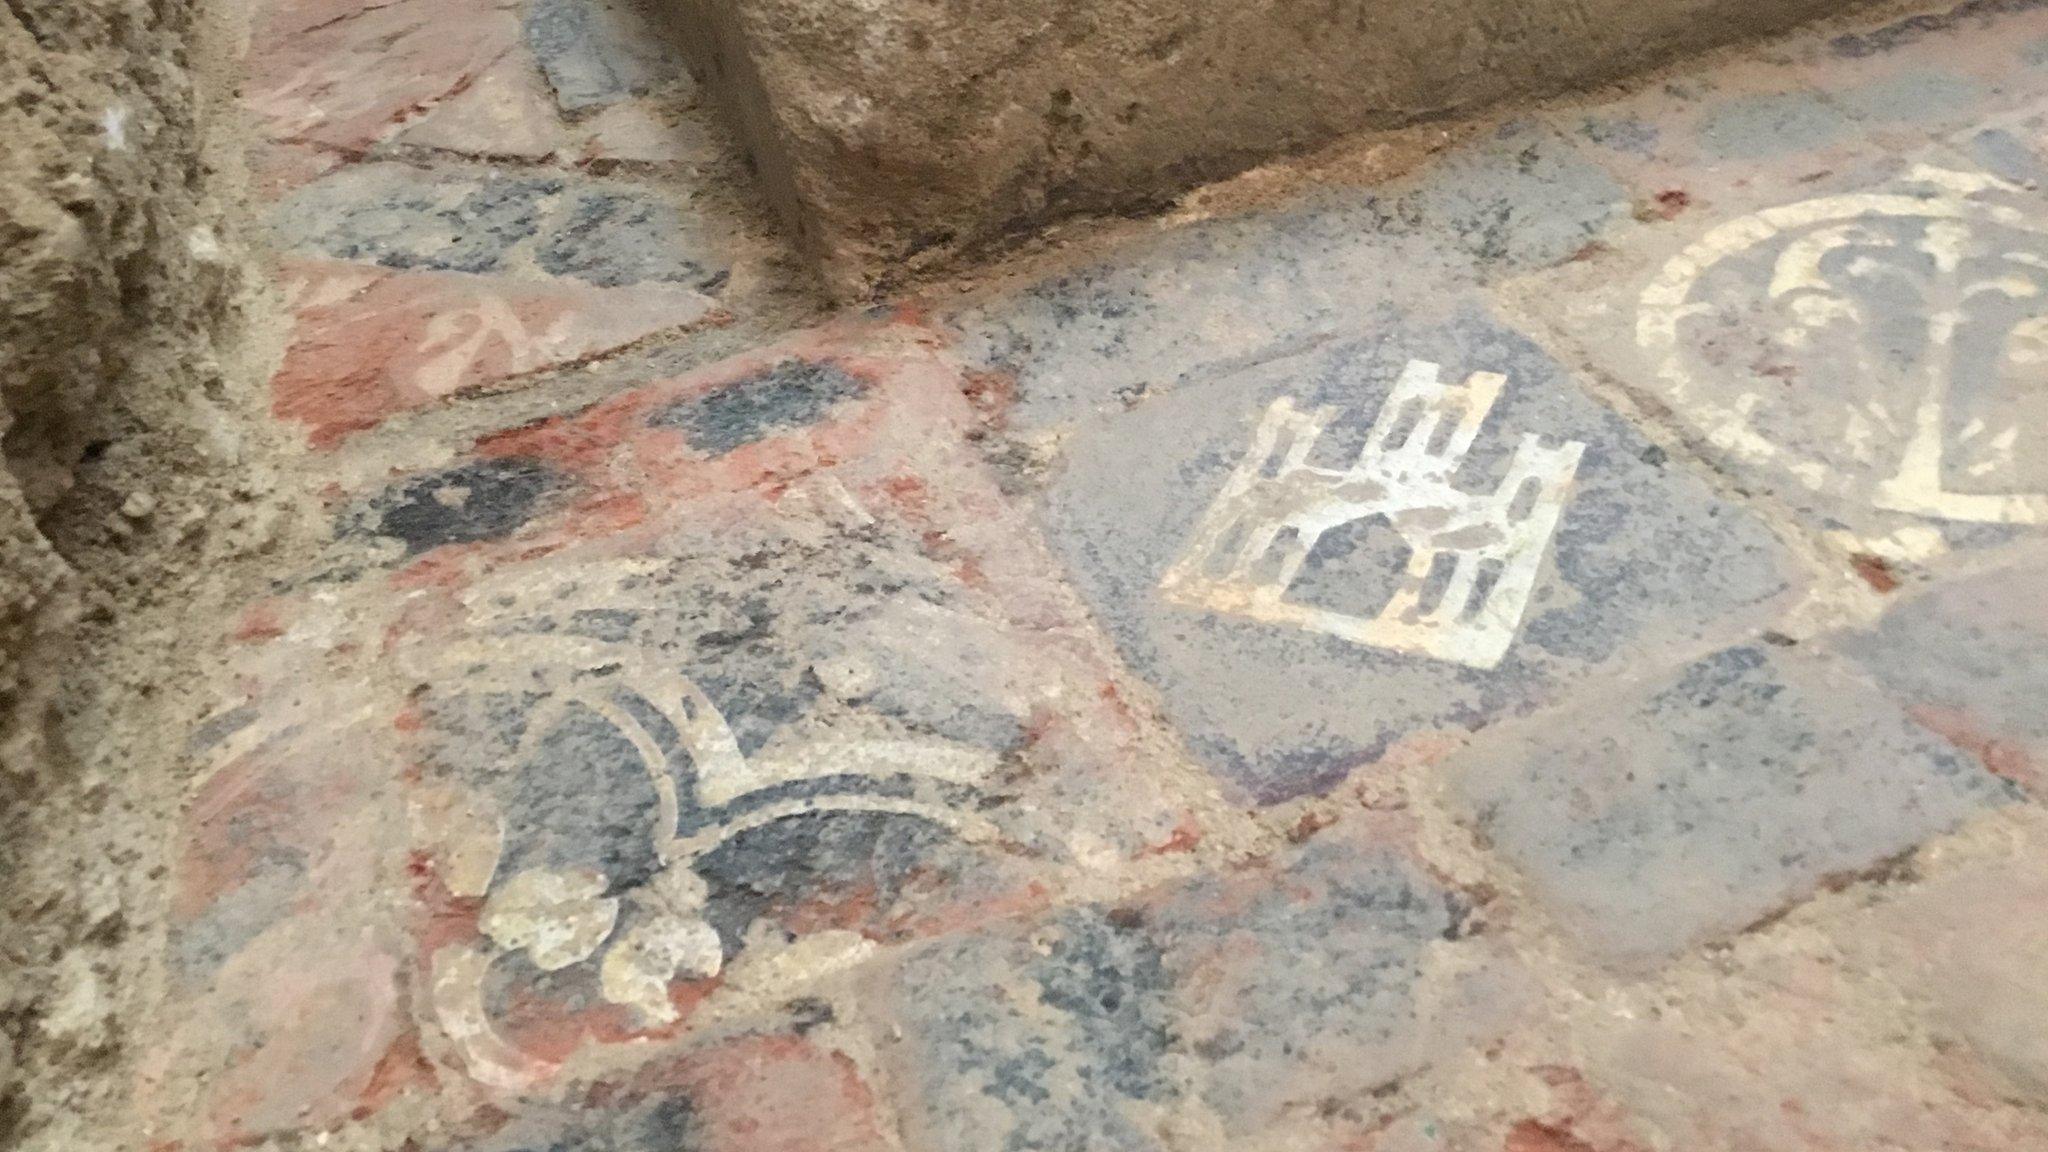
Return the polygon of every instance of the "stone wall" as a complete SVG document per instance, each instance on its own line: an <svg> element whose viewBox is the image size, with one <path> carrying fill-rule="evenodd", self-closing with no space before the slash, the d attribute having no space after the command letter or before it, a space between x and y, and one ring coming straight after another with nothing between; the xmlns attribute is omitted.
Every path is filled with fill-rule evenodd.
<svg viewBox="0 0 2048 1152"><path fill-rule="evenodd" d="M664 0L694 65L735 115L770 193L834 288L849 298L884 293L920 266L944 265L1064 216L1157 209L1185 189L1356 131L1452 115L1513 94L1540 94L1617 76L1678 54L1780 29L1850 3L1844 0L1465 0L1420 4L1375 0L880 0L859 4L797 0Z"/></svg>
<svg viewBox="0 0 2048 1152"><path fill-rule="evenodd" d="M124 706L179 678L137 650L177 648L175 608L157 610L171 627L138 625L154 605L181 605L227 541L250 526L233 493L262 489L266 466L245 444L248 402L231 384L241 275L216 198L221 182L205 158L206 13L200 0L9 0L0 7L0 505L0 878L0 1147L27 1140L52 1117L75 1111L121 1042L104 1018L106 996L90 995L124 929L120 902L84 871L125 851L92 773L139 773L170 780L161 732L120 718ZM45 842L62 842L72 854L58 867L38 862Z"/></svg>
<svg viewBox="0 0 2048 1152"><path fill-rule="evenodd" d="M195 5L188 0L11 0L0 14L0 249L0 499L0 746L7 769L0 784L17 786L41 758L42 709L52 687L24 657L102 596L77 577L80 566L118 573L128 556L161 541L151 527L178 513L176 495L223 455L207 430L222 428L215 335L228 313L232 275L214 224L201 150L190 55Z"/></svg>

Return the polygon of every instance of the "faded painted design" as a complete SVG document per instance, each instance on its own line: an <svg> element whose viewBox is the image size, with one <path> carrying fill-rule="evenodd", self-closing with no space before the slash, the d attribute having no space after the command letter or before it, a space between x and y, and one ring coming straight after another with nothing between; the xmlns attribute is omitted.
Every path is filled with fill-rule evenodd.
<svg viewBox="0 0 2048 1152"><path fill-rule="evenodd" d="M1463 385L1444 385L1437 363L1410 360L1375 419L1355 465L1341 470L1312 466L1308 459L1338 411L1330 406L1303 413L1285 396L1271 403L1254 436L1253 444L1200 521L1188 548L1161 580L1162 595L1178 604L1321 632L1356 643L1484 668L1497 666L1514 641L1585 447L1580 441L1545 448L1536 435L1524 436L1496 490L1475 496L1454 486L1455 476L1507 382L1499 373L1474 372ZM1288 593L1325 532L1372 517L1385 517L1411 550L1401 583L1378 614L1368 619L1288 600Z"/></svg>
<svg viewBox="0 0 2048 1152"><path fill-rule="evenodd" d="M594 572L570 572L477 591L467 597L474 634L460 641L421 646L407 655L408 672L425 682L447 684L462 696L529 699L508 768L539 758L572 726L596 721L620 739L651 786L652 807L618 820L643 829L657 866L643 881L592 866L507 865L506 817L483 792L449 781L425 787L414 804L414 829L452 896L482 899L474 937L440 944L429 959L431 1014L467 1074L496 1089L518 1090L548 1079L557 1066L505 1036L493 1017L490 992L495 964L521 955L540 974L591 964L596 993L604 1002L630 1009L642 1030L676 1024L695 995L678 998L678 986L720 977L732 948L709 919L710 889L695 866L737 836L793 818L838 814L879 814L919 820L964 843L995 843L1002 834L971 802L999 765L996 753L935 738L823 738L750 756L710 697L655 649L568 632L563 626L578 606L616 612L646 605L633 589L653 568L629 563Z"/></svg>
<svg viewBox="0 0 2048 1152"><path fill-rule="evenodd" d="M2024 441L2035 435L2029 406L2048 356L2048 235L2016 187L1989 176L1919 166L1891 189L1825 197L1772 208L1719 226L1668 262L1640 299L1636 338L1655 359L1662 384L1676 406L1722 450L1791 475L1807 489L1885 512L1927 520L2023 525L2048 523L2048 484ZM1798 385L1809 370L1853 377L1854 393L1819 396ZM1729 355L1730 334L1744 331L1767 337L1755 362ZM1942 547L1938 534L1908 525L1893 538L1926 551ZM1783 431L1792 428L1813 430L1795 440Z"/></svg>

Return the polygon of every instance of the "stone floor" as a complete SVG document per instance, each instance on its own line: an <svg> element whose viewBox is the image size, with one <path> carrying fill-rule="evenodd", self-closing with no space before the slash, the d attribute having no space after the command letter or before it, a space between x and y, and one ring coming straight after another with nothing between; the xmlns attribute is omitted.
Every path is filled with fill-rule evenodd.
<svg viewBox="0 0 2048 1152"><path fill-rule="evenodd" d="M216 706L186 733L197 776L165 870L172 919L138 1092L137 1147L529 1152L1725 1151L2048 1150L2048 191L2048 5L1998 0L1872 16L1483 125L1386 181L1311 166L1243 205L1103 229L920 298L836 314L814 302L690 82L623 0L256 0L244 80L252 182L290 328L271 394L332 525L330 542L225 629Z"/></svg>

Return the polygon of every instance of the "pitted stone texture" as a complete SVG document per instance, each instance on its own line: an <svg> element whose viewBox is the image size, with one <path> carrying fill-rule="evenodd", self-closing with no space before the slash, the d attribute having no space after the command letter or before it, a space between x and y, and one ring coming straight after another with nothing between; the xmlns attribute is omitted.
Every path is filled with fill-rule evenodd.
<svg viewBox="0 0 2048 1152"><path fill-rule="evenodd" d="M1612 1014L1574 1038L1585 1074L1593 1089L1618 1104L1648 1149L1749 1149L1758 1152L1854 1152L1889 1147L1937 1152L1984 1152L2048 1146L2048 1125L2038 1111L2013 1103L1967 1054L1944 1051L1901 1018L1892 992L1858 963L1799 951L1777 954L1761 949L1724 969L1715 980L1689 983L1682 998L1658 1003L1654 1010Z"/></svg>
<svg viewBox="0 0 2048 1152"><path fill-rule="evenodd" d="M499 1122L494 1131L438 1146L454 1152L899 1152L871 1092L847 1056L794 1034L764 1034L728 1040L684 1057L658 1062L630 1076L599 1082L555 1104L535 1106Z"/></svg>
<svg viewBox="0 0 2048 1152"><path fill-rule="evenodd" d="M1462 296L1450 295L1356 318L1356 340L1188 384L1074 433L1050 482L1043 512L1050 534L1131 663L1156 685L1175 724L1211 769L1263 802L1318 791L1407 742L1473 730L1560 698L1595 669L1709 636L1740 637L1761 626L1792 582L1780 548L1761 525L1673 465L1621 420L1580 392L1559 366ZM1446 384L1480 371L1503 373L1507 383L1453 483L1465 493L1492 492L1521 439L1586 445L1517 636L1497 666L1486 669L1366 645L1303 629L1166 601L1160 581L1190 545L1198 520L1247 451L1267 406L1284 396L1302 411L1334 405L1338 418L1310 459L1327 468L1349 464L1396 376L1412 357L1440 363ZM1371 617L1389 602L1408 550L1382 518L1331 531L1304 565L1290 600Z"/></svg>
<svg viewBox="0 0 2048 1152"><path fill-rule="evenodd" d="M1759 10L1716 0L1678 0L1653 6L1572 0L1533 7L1477 1L1451 9L1377 6L1337 12L1312 5L1189 5L1135 0L1102 10L980 3L942 7L897 3L857 12L791 0L686 0L675 5L697 70L734 110L774 198L836 287L852 296L887 287L907 267L940 262L1059 216L1159 204L1184 188L1364 127L1385 126L1626 70L1671 51L1791 24L1837 5L1816 0Z"/></svg>
<svg viewBox="0 0 2048 1152"><path fill-rule="evenodd" d="M1909 710L1915 719L1980 759L1986 768L2040 795L2048 788L2048 659L2048 575L2038 560L1931 586L1909 601L1895 605L1873 629L1847 634L1833 642Z"/></svg>
<svg viewBox="0 0 2048 1152"><path fill-rule="evenodd" d="M1525 1004L1528 984L1487 942L1469 935L1470 899L1437 883L1410 855L1399 820L1361 816L1284 855L1227 875L1164 888L1115 906L1077 905L1020 927L923 944L868 990L903 1035L888 1057L909 1144L917 1148L1167 1148L1161 1131L1208 1132L1233 1140L1259 1136L1291 1114L1322 1109L1371 1112L1367 1094L1497 1035Z"/></svg>
<svg viewBox="0 0 2048 1152"><path fill-rule="evenodd" d="M1844 933L1844 951L1852 962L1879 972L1923 1009L1927 1023L1940 1040L1955 1045L1963 1061L1983 1061L2005 1081L2006 1096L2048 1104L2048 996L2038 979L2039 960L2048 950L2048 832L2031 813L2011 829L1999 852L1944 864L1934 875L1911 889L1890 892Z"/></svg>
<svg viewBox="0 0 2048 1152"><path fill-rule="evenodd" d="M418 1054L397 1064L438 1078L441 1111L578 1082L579 1069L695 1038L700 1020L818 1023L810 986L891 946L1042 907L1076 878L1119 868L1176 871L1174 859L1226 825L1201 776L1127 708L1124 678L1020 512L1004 500L971 444L980 423L936 337L908 325L860 324L806 336L576 412L485 436L451 464L344 498L334 564L306 589L252 610L244 631L260 653L312 644L356 661L248 674L254 692L209 729L294 722L269 711L282 692L322 698L332 674L369 688L303 737L329 750L298 764L297 804L283 834L250 817L239 824L257 863L210 844L225 833L210 822L189 834L209 914L179 946L207 965L247 965L252 936L278 974L317 972L334 934L368 916L409 995ZM312 869L294 845L321 832L319 796L375 779L387 782L377 835L347 842L369 871L359 882L326 884L321 924L281 917ZM328 1097L298 1102L318 1116L373 1111L411 1078L380 1074L374 1101L353 1063ZM180 1071L235 1057L217 1020L164 1060Z"/></svg>
<svg viewBox="0 0 2048 1152"><path fill-rule="evenodd" d="M1642 968L1687 947L1743 929L1839 876L1870 868L2017 796L2014 789L1920 726L1863 681L1803 655L1747 646L1717 653L1646 690L1586 704L1473 749L1454 768L1453 796L1476 835L1525 876L1532 895L1546 904L1575 946L1623 969Z"/></svg>
<svg viewBox="0 0 2048 1152"><path fill-rule="evenodd" d="M1537 124L1508 124L1425 164L1417 173L1375 188L1324 191L1288 208L1201 223L1120 251L1113 259L974 302L949 317L964 356L1014 378L1010 426L1027 436L1095 416L1210 374L1341 335L1375 306L1411 298L1440 282L1497 277L1568 259L1625 209L1626 196L1604 170L1576 155L1556 133Z"/></svg>

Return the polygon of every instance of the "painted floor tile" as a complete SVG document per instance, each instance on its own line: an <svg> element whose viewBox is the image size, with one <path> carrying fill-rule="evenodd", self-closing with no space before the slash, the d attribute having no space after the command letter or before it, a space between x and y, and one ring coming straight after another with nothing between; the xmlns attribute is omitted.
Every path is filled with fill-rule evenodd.
<svg viewBox="0 0 2048 1152"><path fill-rule="evenodd" d="M340 262L302 262L284 270L283 291L296 316L291 343L272 385L276 415L307 426L313 447L329 447L350 433L373 427L397 412L506 385L526 375L581 363L662 332L683 330L714 317L713 301L690 287L657 283L601 288L565 278L534 280L431 271L400 271Z"/></svg>
<svg viewBox="0 0 2048 1152"><path fill-rule="evenodd" d="M1375 1091L1486 1042L1509 1027L1528 1002L1527 978L1476 928L1483 917L1469 894L1442 884L1412 857L1412 832L1398 816L1359 814L1319 833L1305 845L1222 876L1169 886L1114 905L1077 905L1034 922L923 944L861 991L873 1010L900 1024L902 1039L886 1048L881 1070L899 1089L906 1141L913 1147L1027 1150L1046 1148L1157 1149L1259 1138L1303 1113L1372 1119Z"/></svg>
<svg viewBox="0 0 2048 1152"><path fill-rule="evenodd" d="M1534 897L1551 908L1574 945L1620 967L1656 962L1679 949L1740 930L1835 878L1865 870L2019 794L1958 749L1910 721L1903 709L1840 668L1780 649L1743 646L1715 654L1646 689L1618 693L1520 737L1510 732L1462 757L1452 771L1457 802L1483 842L1527 876Z"/></svg>
<svg viewBox="0 0 2048 1152"><path fill-rule="evenodd" d="M1124 703L1130 689L1032 532L975 458L968 437L979 425L959 372L920 329L888 325L817 335L478 442L465 460L357 497L342 518L342 545L377 559L340 587L325 581L252 609L244 629L258 653L313 651L312 667L287 663L302 694L343 669L375 686L361 705L310 710L318 729L273 716L262 658L221 724L269 760L312 740L322 755L282 762L283 778L238 787L242 754L214 756L217 798L187 833L184 949L229 972L252 946L279 972L305 971L340 926L362 921L375 941L378 986L409 1014L342 1045L286 1019L249 1044L169 1054L164 1082L216 1065L259 1077L267 1052L360 1053L264 1109L215 1089L205 1128L229 1136L276 1127L282 1107L349 1115L431 1082L450 1103L538 1091L738 1020L802 1020L806 984L901 942L1040 907L1069 887L1113 882L1122 868L1171 870L1215 825L1205 780ZM318 850L332 854L332 789L369 788L390 820L348 850L368 885L322 887L342 915L298 900ZM232 1035L218 1018L250 995L233 989L200 1007L190 1037Z"/></svg>
<svg viewBox="0 0 2048 1152"><path fill-rule="evenodd" d="M1612 251L1581 267L1543 276L1511 291L1528 311L1546 316L1556 337L1678 419L1716 463L1786 503L1815 539L1877 564L1917 563L1957 548L2006 542L2048 521L2048 481L2033 443L2043 414L2034 380L2044 295L2044 204L2025 190L1938 153L1897 163L1884 178L1810 190L1738 215L1691 218L1678 232L1644 228L1613 238Z"/></svg>
<svg viewBox="0 0 2048 1152"><path fill-rule="evenodd" d="M1206 764L1263 802L1317 792L1406 742L1458 735L1558 698L1566 686L1615 661L1759 627L1794 582L1778 544L1759 522L1709 489L1579 389L1560 366L1462 295L1360 318L1354 339L1183 387L1075 434L1049 484L1043 511L1049 534L1131 663L1159 688L1166 711Z"/></svg>
<svg viewBox="0 0 2048 1152"><path fill-rule="evenodd" d="M275 412L306 427L314 447L327 448L394 415L461 395L496 390L528 377L602 357L647 338L729 321L720 303L730 283L732 246L708 238L709 229L678 203L639 184L599 180L576 174L501 174L474 167L426 171L395 163L357 164L295 191L270 215L273 240L290 255L279 276L295 321L284 361L272 383Z"/></svg>
<svg viewBox="0 0 2048 1152"><path fill-rule="evenodd" d="M520 4L514 0L274 0L259 9L247 56L251 73L243 99L268 140L309 144L343 153L360 154L424 110L453 95L515 49L520 40Z"/></svg>

